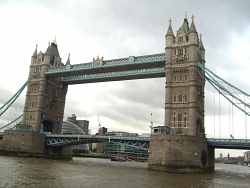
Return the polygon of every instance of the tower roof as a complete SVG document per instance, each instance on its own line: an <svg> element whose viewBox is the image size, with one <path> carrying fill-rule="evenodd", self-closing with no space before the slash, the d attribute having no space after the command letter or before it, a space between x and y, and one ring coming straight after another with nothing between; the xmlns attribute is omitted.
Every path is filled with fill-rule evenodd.
<svg viewBox="0 0 250 188"><path fill-rule="evenodd" d="M194 16L192 16L192 20L189 31L191 33L192 32L193 33L197 33L196 28L194 22Z"/></svg>
<svg viewBox="0 0 250 188"><path fill-rule="evenodd" d="M37 57L37 45L36 43L36 47L34 52L32 56L33 57Z"/></svg>
<svg viewBox="0 0 250 188"><path fill-rule="evenodd" d="M165 35L174 35L172 27L172 22L170 18L169 22L168 31L167 29L167 34Z"/></svg>
<svg viewBox="0 0 250 188"><path fill-rule="evenodd" d="M199 46L201 50L205 50L202 40L202 35L200 34Z"/></svg>
<svg viewBox="0 0 250 188"><path fill-rule="evenodd" d="M50 56L55 56L60 57L59 52L57 46L58 45L54 42L51 42L48 47L46 51L46 54Z"/></svg>
<svg viewBox="0 0 250 188"><path fill-rule="evenodd" d="M188 33L189 31L189 25L187 17L186 19L185 17L182 25L178 30L177 33Z"/></svg>

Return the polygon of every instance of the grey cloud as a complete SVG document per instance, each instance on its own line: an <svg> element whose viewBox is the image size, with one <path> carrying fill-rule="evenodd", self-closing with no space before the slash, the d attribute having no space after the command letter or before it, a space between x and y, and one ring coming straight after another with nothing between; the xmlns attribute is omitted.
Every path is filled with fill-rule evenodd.
<svg viewBox="0 0 250 188"><path fill-rule="evenodd" d="M242 70L236 71L237 67L231 63L225 50L230 41L230 33L233 32L241 33L250 23L249 19L250 15L249 9L250 5L250 1L246 0L240 1L205 1L191 0L187 1L173 0L165 0L151 1L153 0L123 1L112 0L102 1L98 0L86 1L50 1L28 1L31 3L46 7L57 14L67 15L73 25L86 39L86 43L80 45L86 48L93 42L105 52L104 58L113 58L134 55L150 54L164 51L164 37L168 24L169 17L172 17L175 32L180 26L186 11L191 16L192 12L195 16L195 20L198 32L203 33L203 40L206 50L207 64L212 70L219 71L230 72L230 75L222 77L231 81L235 81L235 84L250 91L249 84L234 80L240 76ZM133 126L137 123L142 125L147 122L146 117L148 113L153 112L156 119L160 121L163 117L164 99L164 79L154 79L156 80L135 81L118 83L122 87L116 90L115 85L108 93L98 96L97 101L104 100L109 101L110 105L104 106L100 106L93 104L94 108L92 112L82 108L73 100L67 101L67 105L65 111L65 115L76 113L83 117L89 117L100 113L124 125ZM218 111L218 105L214 105L210 98L206 107L208 115L212 115L214 111ZM223 107L222 112L226 113L227 109ZM87 61L79 59L77 63ZM73 43L79 42L75 40L72 44L74 48Z"/></svg>

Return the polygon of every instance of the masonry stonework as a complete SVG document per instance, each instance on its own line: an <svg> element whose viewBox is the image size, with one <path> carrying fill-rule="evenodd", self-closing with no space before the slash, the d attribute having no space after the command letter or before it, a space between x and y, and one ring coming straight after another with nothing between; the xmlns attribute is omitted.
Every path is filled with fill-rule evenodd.
<svg viewBox="0 0 250 188"><path fill-rule="evenodd" d="M37 55L37 48L32 57L31 62L28 83L24 112L23 124L24 128L27 128L37 132L43 132L60 133L63 120L65 101L68 86L61 82L60 78L48 78L46 74L49 68L58 68L63 66L57 47L56 43L52 42L49 45L45 53L39 52Z"/></svg>
<svg viewBox="0 0 250 188"><path fill-rule="evenodd" d="M207 171L213 168L211 161L211 150L208 149L205 135L204 122L204 90L205 82L203 73L198 71L197 64L205 64L205 51L201 37L198 36L193 18L190 26L187 18L185 18L182 25L178 30L176 36L174 33L170 22L166 37L166 63L165 67L166 79L165 114L165 126L169 127L170 129L169 133L160 134L156 135L152 135L150 146L150 153L148 165L150 169L163 170L173 172Z"/></svg>

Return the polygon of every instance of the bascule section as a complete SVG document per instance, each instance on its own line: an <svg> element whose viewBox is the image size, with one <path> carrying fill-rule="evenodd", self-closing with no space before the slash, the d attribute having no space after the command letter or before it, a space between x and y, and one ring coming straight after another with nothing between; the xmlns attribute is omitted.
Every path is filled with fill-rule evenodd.
<svg viewBox="0 0 250 188"><path fill-rule="evenodd" d="M203 73L198 71L198 64L204 65L205 61L205 50L200 36L199 38L193 19L190 25L186 17L175 35L172 28L171 20L166 35L166 59L165 72L166 80L165 113L165 125L154 130L150 145L149 168L160 170L177 172L200 171L205 171L213 168L213 162L209 159L213 157L213 151L208 151L207 142L205 137L204 120L204 89L205 81Z"/></svg>

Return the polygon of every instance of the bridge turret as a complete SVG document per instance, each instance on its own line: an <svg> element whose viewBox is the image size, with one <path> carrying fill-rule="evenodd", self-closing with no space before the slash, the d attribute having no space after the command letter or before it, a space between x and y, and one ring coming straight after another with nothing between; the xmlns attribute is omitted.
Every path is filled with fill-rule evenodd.
<svg viewBox="0 0 250 188"><path fill-rule="evenodd" d="M188 18L184 18L184 20L176 35L175 43L171 45L166 45L166 55L165 72L166 76L165 107L165 127L170 127L170 131L164 131L151 136L149 163L149 168L156 169L165 170L173 172L202 171L213 169L213 162L212 160L213 150L210 151L207 147L204 128L204 86L205 82L199 75L197 64L204 62L204 47L201 40L199 40L193 18L189 28ZM174 36L171 32L169 36Z"/></svg>
<svg viewBox="0 0 250 188"><path fill-rule="evenodd" d="M62 65L60 56L56 42L55 41L50 43L49 44L49 45L45 53L46 59L47 59L47 63L49 63L50 67L58 67Z"/></svg>
<svg viewBox="0 0 250 188"><path fill-rule="evenodd" d="M189 43L192 44L197 44L197 46L199 42L198 33L197 33L194 21L194 16L192 16L192 21L190 26L188 38L189 38Z"/></svg>
<svg viewBox="0 0 250 188"><path fill-rule="evenodd" d="M67 66L71 64L70 61L70 52L68 55L68 58L65 65Z"/></svg>
<svg viewBox="0 0 250 188"><path fill-rule="evenodd" d="M169 26L167 32L165 36L166 44L166 49L168 47L172 47L172 46L175 42L175 37L172 27L172 23L170 22L172 22L170 18L169 22Z"/></svg>
<svg viewBox="0 0 250 188"><path fill-rule="evenodd" d="M173 128L177 134L181 134L193 136L198 136L204 134L204 103L203 95L204 83L197 78L197 64L205 61L204 58L204 47L202 43L199 44L198 34L197 33L193 18L190 28L187 18L185 18L180 28L178 29L176 37L176 42L170 47L166 46L166 95L165 99L166 104L165 113L165 125Z"/></svg>
<svg viewBox="0 0 250 188"><path fill-rule="evenodd" d="M205 50L202 39L202 35L200 34L199 46L200 52L201 53L202 63L206 62L205 61Z"/></svg>
<svg viewBox="0 0 250 188"><path fill-rule="evenodd" d="M30 128L35 131L45 131L55 133L60 133L61 129L61 125L63 120L64 107L65 103L65 99L67 91L67 85L62 83L60 78L48 78L46 74L51 67L56 67L63 66L58 50L56 42L49 43L49 45L45 53L40 51L37 55L37 48L32 56L28 81L28 85L24 110L24 114L23 123L26 128Z"/></svg>
<svg viewBox="0 0 250 188"><path fill-rule="evenodd" d="M189 40L188 36L189 32L189 23L187 18L184 18L184 20L180 28L178 29L176 37L177 43L178 44L180 44L187 43Z"/></svg>
<svg viewBox="0 0 250 188"><path fill-rule="evenodd" d="M37 56L37 44L35 50L33 53L32 58L36 58Z"/></svg>

